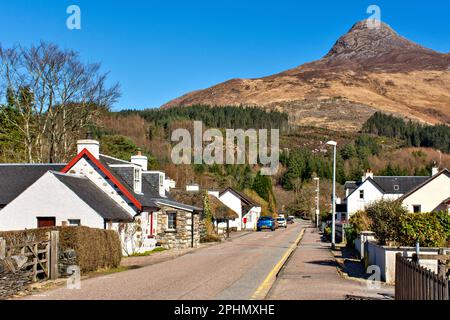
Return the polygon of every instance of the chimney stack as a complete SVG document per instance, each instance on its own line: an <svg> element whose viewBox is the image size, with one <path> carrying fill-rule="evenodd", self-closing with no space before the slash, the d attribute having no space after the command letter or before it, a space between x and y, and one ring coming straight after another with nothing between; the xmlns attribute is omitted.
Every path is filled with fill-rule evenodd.
<svg viewBox="0 0 450 320"><path fill-rule="evenodd" d="M148 169L148 157L143 155L142 154L142 150L139 148L136 155L131 157L131 162L141 167L143 171L147 171Z"/></svg>
<svg viewBox="0 0 450 320"><path fill-rule="evenodd" d="M432 172L432 176L434 176L439 173L439 168L436 162L433 163Z"/></svg>
<svg viewBox="0 0 450 320"><path fill-rule="evenodd" d="M77 154L81 153L84 149L88 150L96 159L99 159L99 142L93 138L92 132L88 131L86 135L86 139L77 141Z"/></svg>
<svg viewBox="0 0 450 320"><path fill-rule="evenodd" d="M372 178L373 180L374 175L372 171L369 169L367 169L367 170L362 178L362 182L363 182L369 178Z"/></svg>

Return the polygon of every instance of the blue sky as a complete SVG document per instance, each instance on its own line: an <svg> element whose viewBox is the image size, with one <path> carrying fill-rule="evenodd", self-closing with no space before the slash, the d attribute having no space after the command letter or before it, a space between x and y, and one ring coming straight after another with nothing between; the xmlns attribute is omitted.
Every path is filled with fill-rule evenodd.
<svg viewBox="0 0 450 320"><path fill-rule="evenodd" d="M381 8L382 20L390 25L402 35L423 45L442 52L450 52L450 0L423 1L419 0L373 1L358 0L326 1L279 0L275 1L231 0L227 1L197 0L188 1L142 0L115 1L111 0L0 0L0 43L6 47L16 44L29 45L42 40L54 42L65 48L71 48L80 52L83 60L87 62L101 62L104 71L109 71L109 81L121 83L122 97L113 109L158 107L169 100L190 91L207 87L232 78L252 78L273 74L319 58L326 54L335 41L356 22L370 16L365 11L370 4L376 4ZM74 3L81 8L82 29L69 31L66 27L66 8Z"/></svg>

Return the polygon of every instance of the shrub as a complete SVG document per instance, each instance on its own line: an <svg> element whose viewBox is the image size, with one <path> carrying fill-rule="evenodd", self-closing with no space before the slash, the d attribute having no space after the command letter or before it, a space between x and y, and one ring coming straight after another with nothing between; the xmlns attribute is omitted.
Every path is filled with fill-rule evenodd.
<svg viewBox="0 0 450 320"><path fill-rule="evenodd" d="M393 200L379 200L369 205L366 209L367 215L370 220L370 228L375 234L379 244L384 245L389 241L396 241L400 232L401 227L400 222L400 216L407 214L407 211L400 202Z"/></svg>
<svg viewBox="0 0 450 320"><path fill-rule="evenodd" d="M400 216L400 232L397 239L399 244L403 246L414 246L417 240L418 240L421 246L428 247L439 247L447 245L447 236L445 229L436 213L411 213Z"/></svg>
<svg viewBox="0 0 450 320"><path fill-rule="evenodd" d="M221 237L218 235L214 234L210 234L200 239L202 243L215 242L219 242L221 241Z"/></svg>
<svg viewBox="0 0 450 320"><path fill-rule="evenodd" d="M450 244L450 214L447 213L443 211L441 211L435 214L437 219L438 219L444 230L444 231L446 238L447 244L447 248Z"/></svg>
<svg viewBox="0 0 450 320"><path fill-rule="evenodd" d="M347 245L347 246L352 247L354 246L354 242L357 237L358 233L353 225L350 225L344 228L344 229Z"/></svg>
<svg viewBox="0 0 450 320"><path fill-rule="evenodd" d="M331 227L328 226L324 228L324 235L326 239L330 240L331 238L331 231L332 233Z"/></svg>
<svg viewBox="0 0 450 320"><path fill-rule="evenodd" d="M8 244L17 244L30 241L42 241L47 239L47 232L54 230L59 231L59 249L63 251L73 249L76 253L77 264L83 272L95 271L104 268L115 268L119 266L122 256L121 242L118 233L112 230L95 229L82 226L77 227L59 227L32 229L21 231L0 232L0 236L6 240Z"/></svg>
<svg viewBox="0 0 450 320"><path fill-rule="evenodd" d="M371 231L371 221L368 215L365 211L359 211L350 217L350 221L349 221L353 228L356 233L358 234L363 231Z"/></svg>

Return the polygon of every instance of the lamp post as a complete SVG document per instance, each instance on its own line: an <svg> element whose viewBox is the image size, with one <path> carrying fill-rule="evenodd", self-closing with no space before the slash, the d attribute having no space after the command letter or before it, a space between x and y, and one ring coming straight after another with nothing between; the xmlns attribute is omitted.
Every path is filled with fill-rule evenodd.
<svg viewBox="0 0 450 320"><path fill-rule="evenodd" d="M316 227L318 230L319 226L319 194L319 183L320 179L317 177L315 177L314 180L317 181L317 186L316 193L317 191L316 202Z"/></svg>
<svg viewBox="0 0 450 320"><path fill-rule="evenodd" d="M333 250L335 247L335 224L336 204L336 152L337 142L335 141L330 141L326 144L333 146L333 170L332 191L332 234L331 243Z"/></svg>

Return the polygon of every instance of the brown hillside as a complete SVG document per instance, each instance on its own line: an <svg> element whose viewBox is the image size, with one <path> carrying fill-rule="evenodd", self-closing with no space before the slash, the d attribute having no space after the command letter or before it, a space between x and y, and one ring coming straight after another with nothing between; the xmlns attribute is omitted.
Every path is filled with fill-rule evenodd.
<svg viewBox="0 0 450 320"><path fill-rule="evenodd" d="M377 110L395 114L430 123L450 123L450 54L444 54L425 48L398 35L392 28L385 24L376 29L369 28L365 20L354 25L347 34L340 38L324 58L275 75L256 79L233 79L204 90L192 92L169 102L161 107L186 106L197 104L219 105L257 105L287 112L293 124L310 124L336 129L355 130Z"/></svg>

